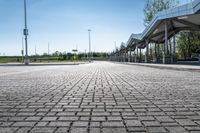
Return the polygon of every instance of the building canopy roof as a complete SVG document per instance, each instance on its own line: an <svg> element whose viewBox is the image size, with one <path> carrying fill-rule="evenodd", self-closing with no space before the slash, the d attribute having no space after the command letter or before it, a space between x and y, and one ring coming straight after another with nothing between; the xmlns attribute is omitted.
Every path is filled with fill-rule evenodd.
<svg viewBox="0 0 200 133"><path fill-rule="evenodd" d="M200 0L196 0L192 2L181 6L180 6L170 9L162 11L157 13L150 23L146 28L141 34L132 34L129 39L127 43L128 48L129 47L133 47L137 45L137 46L141 47L145 47L145 42L146 40L150 42L162 43L164 42L165 32L165 26L167 25L168 36L166 37L170 38L177 33L184 30L195 31L195 30L198 31L200 30Z"/></svg>

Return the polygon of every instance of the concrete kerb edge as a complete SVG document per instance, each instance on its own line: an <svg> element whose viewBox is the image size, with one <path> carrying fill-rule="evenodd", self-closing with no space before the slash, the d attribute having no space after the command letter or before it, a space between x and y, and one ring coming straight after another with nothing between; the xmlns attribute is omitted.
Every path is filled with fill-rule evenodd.
<svg viewBox="0 0 200 133"><path fill-rule="evenodd" d="M177 68L173 67L161 66L157 66L145 64L132 63L122 62L113 62L115 63L127 65L133 65L147 67L153 68L164 69L172 70L183 71L189 71L200 72L200 69L185 68Z"/></svg>

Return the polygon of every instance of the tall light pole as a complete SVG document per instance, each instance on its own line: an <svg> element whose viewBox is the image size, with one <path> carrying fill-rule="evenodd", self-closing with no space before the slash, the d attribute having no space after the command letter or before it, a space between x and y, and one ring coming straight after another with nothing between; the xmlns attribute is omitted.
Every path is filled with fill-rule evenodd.
<svg viewBox="0 0 200 133"><path fill-rule="evenodd" d="M50 55L50 45L48 41L48 55Z"/></svg>
<svg viewBox="0 0 200 133"><path fill-rule="evenodd" d="M22 48L21 52L22 56L22 64L24 61L24 38L22 36Z"/></svg>
<svg viewBox="0 0 200 133"><path fill-rule="evenodd" d="M35 57L37 54L37 46L35 44Z"/></svg>
<svg viewBox="0 0 200 133"><path fill-rule="evenodd" d="M49 63L50 53L50 45L48 41L48 61Z"/></svg>
<svg viewBox="0 0 200 133"><path fill-rule="evenodd" d="M89 53L88 54L89 62L91 62L91 38L90 34L91 30L89 29L88 28L89 38Z"/></svg>
<svg viewBox="0 0 200 133"><path fill-rule="evenodd" d="M27 19L26 8L26 0L24 0L24 15L25 27L23 33L24 31L25 41L25 48L26 52L25 53L25 62L24 60L25 65L28 65L29 63L28 50L28 44L26 43L28 43L27 39L28 35L27 23Z"/></svg>

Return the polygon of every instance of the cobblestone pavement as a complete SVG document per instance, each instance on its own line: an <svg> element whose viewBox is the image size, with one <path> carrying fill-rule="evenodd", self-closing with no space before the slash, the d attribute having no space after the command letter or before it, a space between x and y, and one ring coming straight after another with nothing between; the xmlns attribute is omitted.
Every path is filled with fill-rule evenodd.
<svg viewBox="0 0 200 133"><path fill-rule="evenodd" d="M147 133L200 133L200 72L179 71L163 69L159 69L137 66L117 64L106 62L95 62L95 63L76 66L40 66L42 67L32 66L28 67L18 66L0 67L0 133L24 133L28 132L35 133Z"/></svg>

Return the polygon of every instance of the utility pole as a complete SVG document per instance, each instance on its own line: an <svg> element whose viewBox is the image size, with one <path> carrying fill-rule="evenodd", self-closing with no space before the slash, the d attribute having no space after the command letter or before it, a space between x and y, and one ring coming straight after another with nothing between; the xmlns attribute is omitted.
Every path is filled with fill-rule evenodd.
<svg viewBox="0 0 200 133"><path fill-rule="evenodd" d="M89 50L88 57L90 63L91 61L91 38L90 34L91 30L89 29L88 29L89 37Z"/></svg>
<svg viewBox="0 0 200 133"><path fill-rule="evenodd" d="M50 45L48 41L48 55L50 55Z"/></svg>
<svg viewBox="0 0 200 133"><path fill-rule="evenodd" d="M21 52L22 56L22 64L24 61L24 38L22 36L22 48Z"/></svg>
<svg viewBox="0 0 200 133"><path fill-rule="evenodd" d="M115 54L115 60L114 58L115 62L117 60L117 56L116 53L117 55L117 50L116 41L114 41L115 47L115 51L114 56Z"/></svg>
<svg viewBox="0 0 200 133"><path fill-rule="evenodd" d="M49 61L50 56L49 58L50 55L50 45L48 41L48 63Z"/></svg>
<svg viewBox="0 0 200 133"><path fill-rule="evenodd" d="M25 51L26 49L25 58L25 63L24 61L25 65L27 65L29 64L28 49L28 42L27 38L28 40L28 35L27 22L27 17L26 4L26 0L24 0L24 16L25 26L24 30L25 42Z"/></svg>
<svg viewBox="0 0 200 133"><path fill-rule="evenodd" d="M37 54L37 46L35 44L35 57Z"/></svg>

